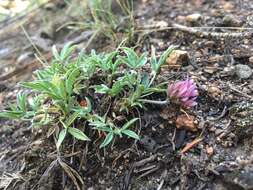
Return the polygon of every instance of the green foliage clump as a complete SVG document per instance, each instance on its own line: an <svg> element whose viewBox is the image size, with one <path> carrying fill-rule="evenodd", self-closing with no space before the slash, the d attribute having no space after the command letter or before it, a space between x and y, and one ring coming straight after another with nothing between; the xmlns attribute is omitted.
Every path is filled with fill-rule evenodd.
<svg viewBox="0 0 253 190"><path fill-rule="evenodd" d="M52 50L54 58L50 64L35 72L35 80L21 83L22 87L30 89L32 93L29 95L19 93L17 96L17 101L16 105L11 105L9 110L6 110L0 113L0 117L4 117L14 119L20 119L30 121L33 127L44 126L50 126L57 139L56 145L58 150L68 134L80 140L89 141L91 137L87 134L91 129L97 131L105 137L99 147L105 147L117 136L121 137L124 135L135 139L139 139L138 134L129 128L137 122L139 118L133 117L130 113L134 108L141 109L145 109L145 98L154 93L163 93L167 90L161 85L154 85L154 81L159 71L159 69L164 62L166 57L171 53L174 47L171 47L161 55L160 60L157 60L153 51L150 61L151 67L151 75L143 71L149 61L146 54L138 56L132 48L122 48L116 51L106 54L97 54L94 50L88 55L81 53L77 56L73 57L74 46L67 44L59 53L54 46Z"/></svg>

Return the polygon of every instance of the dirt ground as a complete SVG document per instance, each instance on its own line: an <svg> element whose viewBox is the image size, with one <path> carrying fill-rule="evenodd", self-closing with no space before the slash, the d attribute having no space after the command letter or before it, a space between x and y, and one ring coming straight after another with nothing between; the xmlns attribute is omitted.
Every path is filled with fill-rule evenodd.
<svg viewBox="0 0 253 190"><path fill-rule="evenodd" d="M134 15L135 21L135 35L136 49L141 52L150 52L153 45L160 54L170 45L178 45L177 49L186 52L183 59L176 62L169 62L163 67L160 78L173 81L187 77L191 77L196 82L199 94L197 99L198 105L187 111L188 117L182 120L187 123L185 127L180 128L180 115L184 114L185 110L175 110L171 107L150 107L147 111L139 113L141 118L140 127L141 141L126 139L117 142L112 146L104 150L96 148L95 142L85 143L68 140L69 147L64 149L59 162L53 139L46 137L42 130L33 130L29 127L29 123L0 119L0 189L38 189L42 190L67 189L73 189L102 190L106 189L161 190L177 189L202 190L238 190L242 189L249 190L253 189L253 67L253 5L251 0L218 1L212 0L138 0L135 5ZM6 108L7 104L15 101L15 97L19 89L18 82L32 79L32 71L42 66L33 54L37 52L34 46L38 48L45 59L51 60L51 46L55 44L59 48L69 41L73 41L80 50L87 45L91 31L75 31L59 27L75 18L69 7L60 1L53 1L12 22L0 24L0 110ZM100 51L110 50L115 48L109 40L98 38L89 45L87 52L94 48ZM79 173L72 178L61 169L70 166ZM29 38L25 35L21 25L28 32Z"/></svg>

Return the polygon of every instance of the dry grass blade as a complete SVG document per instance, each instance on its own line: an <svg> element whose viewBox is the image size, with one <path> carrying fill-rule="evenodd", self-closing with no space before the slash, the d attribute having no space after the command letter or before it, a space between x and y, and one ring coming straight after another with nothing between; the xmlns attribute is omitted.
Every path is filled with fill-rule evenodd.
<svg viewBox="0 0 253 190"><path fill-rule="evenodd" d="M60 165L70 178L71 179L78 190L82 190L81 189L77 181L78 178L79 182L83 185L84 183L81 177L78 173L77 171L76 171L65 163L60 159L58 159L58 161Z"/></svg>
<svg viewBox="0 0 253 190"><path fill-rule="evenodd" d="M15 173L11 174L11 173L4 172L2 176L0 178L0 189L6 190L10 188L10 186L13 182L14 180L18 181L23 180L19 173ZM13 187L15 185L14 183Z"/></svg>

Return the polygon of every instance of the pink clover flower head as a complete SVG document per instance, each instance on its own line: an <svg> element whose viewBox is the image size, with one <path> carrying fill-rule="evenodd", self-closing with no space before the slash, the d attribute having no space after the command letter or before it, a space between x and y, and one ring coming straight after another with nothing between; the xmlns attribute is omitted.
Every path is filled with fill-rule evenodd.
<svg viewBox="0 0 253 190"><path fill-rule="evenodd" d="M183 106L188 107L192 107L196 105L197 105L196 99L198 94L196 85L195 84L192 79L188 79L188 78L185 80L176 82L172 84L168 85L167 95L173 102L173 100L178 102L182 104Z"/></svg>

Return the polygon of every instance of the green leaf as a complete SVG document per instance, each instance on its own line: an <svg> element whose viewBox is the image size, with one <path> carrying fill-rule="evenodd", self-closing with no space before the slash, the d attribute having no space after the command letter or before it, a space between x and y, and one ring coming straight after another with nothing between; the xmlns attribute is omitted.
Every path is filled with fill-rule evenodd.
<svg viewBox="0 0 253 190"><path fill-rule="evenodd" d="M59 87L59 93L62 98L62 99L66 101L67 99L67 93L64 82L62 79L60 79L58 89Z"/></svg>
<svg viewBox="0 0 253 190"><path fill-rule="evenodd" d="M58 50L57 50L55 45L53 45L52 48L52 53L55 59L59 61L61 60L61 58L58 52Z"/></svg>
<svg viewBox="0 0 253 190"><path fill-rule="evenodd" d="M127 55L124 57L125 56L120 56L119 59L121 59L123 63L124 63L129 67L132 69L137 69L141 67L146 64L147 60L146 55L144 52L139 58L138 56L133 49L125 47L126 48L121 48L125 51L123 52Z"/></svg>
<svg viewBox="0 0 253 190"><path fill-rule="evenodd" d="M66 75L67 75L65 83L67 93L70 95L73 93L74 84L76 83L77 79L80 74L79 68L75 68L77 69L70 70Z"/></svg>
<svg viewBox="0 0 253 190"><path fill-rule="evenodd" d="M171 46L164 52L163 53L160 58L158 62L158 68L156 69L159 69L165 62L165 61L167 58L172 52L176 47L177 46Z"/></svg>
<svg viewBox="0 0 253 190"><path fill-rule="evenodd" d="M109 94L113 97L117 96L123 89L123 88L125 84L126 83L121 80L119 80L115 82L112 87L109 91Z"/></svg>
<svg viewBox="0 0 253 190"><path fill-rule="evenodd" d="M20 93L18 93L17 96L17 104L19 109L24 112L26 111L26 96L24 94Z"/></svg>
<svg viewBox="0 0 253 190"><path fill-rule="evenodd" d="M123 130L122 133L132 138L139 140L140 139L138 135L133 131L129 130Z"/></svg>
<svg viewBox="0 0 253 190"><path fill-rule="evenodd" d="M0 114L0 117L4 118L15 119L19 119L25 115L26 114L22 111L10 111L4 110L6 111L2 111Z"/></svg>
<svg viewBox="0 0 253 190"><path fill-rule="evenodd" d="M65 126L67 127L71 126L71 125L76 119L79 115L79 113L77 112L75 112L71 114L65 122Z"/></svg>
<svg viewBox="0 0 253 190"><path fill-rule="evenodd" d="M154 46L151 46L151 58L150 63L152 72L155 73L156 73L157 69L158 71L158 66L157 59L155 54L155 50Z"/></svg>
<svg viewBox="0 0 253 190"><path fill-rule="evenodd" d="M147 73L143 73L145 74L142 74L141 79L141 84L144 85L145 88L147 88L149 84L149 77Z"/></svg>
<svg viewBox="0 0 253 190"><path fill-rule="evenodd" d="M62 61L66 59L73 51L75 48L74 44L73 46L71 42L70 42L65 45L64 46L62 50L61 49L60 57Z"/></svg>
<svg viewBox="0 0 253 190"><path fill-rule="evenodd" d="M121 129L122 131L127 129L128 128L140 118L134 118L132 119L126 123L125 123Z"/></svg>
<svg viewBox="0 0 253 190"><path fill-rule="evenodd" d="M68 129L62 129L59 135L56 145L57 149L59 150L60 147L62 143L66 136L67 130Z"/></svg>
<svg viewBox="0 0 253 190"><path fill-rule="evenodd" d="M106 146L112 141L113 137L113 132L109 132L111 133L108 133L106 137L102 143L101 142L100 148L102 148Z"/></svg>
<svg viewBox="0 0 253 190"><path fill-rule="evenodd" d="M90 139L80 130L76 128L69 127L68 129L67 129L70 134L77 139L85 141L90 141Z"/></svg>
<svg viewBox="0 0 253 190"><path fill-rule="evenodd" d="M21 86L32 89L33 90L42 92L40 91L48 91L48 87L43 84L43 81L35 81L33 82L23 82L22 81Z"/></svg>
<svg viewBox="0 0 253 190"><path fill-rule="evenodd" d="M108 132L112 132L114 131L110 128L105 126L95 126L95 129L101 131Z"/></svg>
<svg viewBox="0 0 253 190"><path fill-rule="evenodd" d="M92 105L89 99L90 98L85 97L85 99L87 103L87 112L91 112L92 108Z"/></svg>
<svg viewBox="0 0 253 190"><path fill-rule="evenodd" d="M106 86L107 85L102 84L100 85L96 85L89 87L92 88L95 90L95 93L107 94L106 93L111 89Z"/></svg>
<svg viewBox="0 0 253 190"><path fill-rule="evenodd" d="M147 63L147 57L146 53L143 53L138 60L137 67L141 67Z"/></svg>

